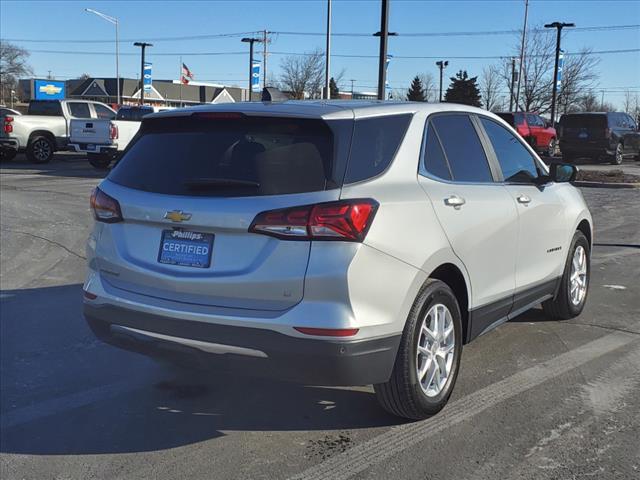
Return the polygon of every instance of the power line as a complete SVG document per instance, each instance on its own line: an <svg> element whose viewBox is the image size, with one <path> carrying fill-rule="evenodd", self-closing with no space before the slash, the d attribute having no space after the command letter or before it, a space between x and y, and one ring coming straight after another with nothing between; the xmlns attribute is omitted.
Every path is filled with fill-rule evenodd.
<svg viewBox="0 0 640 480"><path fill-rule="evenodd" d="M410 56L394 55L393 60L402 59L408 60L419 59L437 59L443 57L450 59L503 59L510 58L514 55L472 56L458 56L450 55L428 56ZM246 55L246 52L154 52L149 56L219 56ZM631 49L623 49L579 52L565 52L564 56L620 54L640 52L640 48L635 48ZM76 51L54 50L30 50L30 53L63 54L78 55L105 55L112 56L114 52ZM349 58L377 59L378 55L344 54L332 54L332 57ZM282 55L311 56L317 54L306 52L272 52L268 55ZM133 56L137 56L140 54L133 52L121 52L120 55ZM528 58L537 57L543 58L550 55L529 55Z"/></svg>
<svg viewBox="0 0 640 480"><path fill-rule="evenodd" d="M509 35L520 33L520 30L509 30L469 31L443 32L398 32L398 36L413 37L443 37L466 36ZM144 38L148 41L160 42L165 41L179 41L213 39L220 39L238 37L262 33L258 31L241 32L214 34L208 34L168 37L158 37ZM103 43L113 43L113 40L58 39L39 39L17 38L9 38L2 40L14 42L37 43L92 43L96 44ZM571 30L572 33L579 32L615 31L640 29L640 24L630 24L628 25L613 25L578 27ZM325 36L327 32L269 31L273 34L288 36ZM337 37L367 37L374 38L371 32L338 32L331 35ZM119 43L130 43L140 39L120 39ZM545 32L545 29L530 29L529 32Z"/></svg>

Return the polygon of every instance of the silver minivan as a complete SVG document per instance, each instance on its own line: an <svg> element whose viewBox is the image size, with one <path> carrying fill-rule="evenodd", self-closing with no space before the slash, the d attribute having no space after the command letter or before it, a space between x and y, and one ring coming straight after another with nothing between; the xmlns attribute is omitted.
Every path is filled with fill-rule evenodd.
<svg viewBox="0 0 640 480"><path fill-rule="evenodd" d="M592 220L581 194L569 183L575 176L575 166L556 164L548 168L505 122L487 111L454 104L286 101L197 107L145 116L140 130L116 166L92 194L91 205L96 222L87 245L88 273L84 288L84 314L96 336L119 347L199 367L203 366L317 385L373 385L382 406L395 415L420 419L441 409L452 393L464 344L539 303L553 318L569 318L582 312L588 291Z"/></svg>

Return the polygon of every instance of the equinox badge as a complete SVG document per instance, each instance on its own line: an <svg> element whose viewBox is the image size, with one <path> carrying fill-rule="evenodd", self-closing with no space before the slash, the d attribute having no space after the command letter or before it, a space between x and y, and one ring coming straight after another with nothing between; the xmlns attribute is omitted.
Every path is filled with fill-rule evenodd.
<svg viewBox="0 0 640 480"><path fill-rule="evenodd" d="M190 213L186 213L181 210L172 210L174 211L169 211L165 213L164 218L173 222L179 222L186 221L190 220L192 216Z"/></svg>

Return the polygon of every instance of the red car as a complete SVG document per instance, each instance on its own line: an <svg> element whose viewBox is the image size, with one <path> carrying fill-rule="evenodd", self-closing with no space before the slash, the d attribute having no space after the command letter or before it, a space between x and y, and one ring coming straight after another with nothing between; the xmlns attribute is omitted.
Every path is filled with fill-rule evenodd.
<svg viewBox="0 0 640 480"><path fill-rule="evenodd" d="M539 154L551 157L555 155L557 148L557 136L555 128L549 125L549 122L538 115L533 113L517 112L519 113L508 112L496 113L514 128Z"/></svg>

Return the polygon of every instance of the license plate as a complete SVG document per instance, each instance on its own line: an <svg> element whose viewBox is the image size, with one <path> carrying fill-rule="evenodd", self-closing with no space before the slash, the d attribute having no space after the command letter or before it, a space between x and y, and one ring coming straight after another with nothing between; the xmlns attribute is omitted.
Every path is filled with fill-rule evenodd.
<svg viewBox="0 0 640 480"><path fill-rule="evenodd" d="M158 257L158 263L200 268L208 268L211 263L214 235L206 233L178 230L163 230Z"/></svg>
<svg viewBox="0 0 640 480"><path fill-rule="evenodd" d="M96 148L94 144L87 144L87 147L86 145L87 150L95 150L95 148Z"/></svg>

